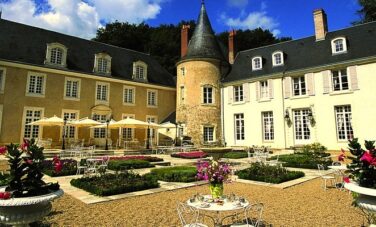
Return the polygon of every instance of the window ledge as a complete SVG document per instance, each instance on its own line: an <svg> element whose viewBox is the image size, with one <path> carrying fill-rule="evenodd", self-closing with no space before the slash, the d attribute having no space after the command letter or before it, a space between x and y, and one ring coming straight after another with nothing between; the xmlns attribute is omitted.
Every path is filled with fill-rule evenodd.
<svg viewBox="0 0 376 227"><path fill-rule="evenodd" d="M26 96L31 97L45 98L45 94L40 94L30 93L26 93Z"/></svg>
<svg viewBox="0 0 376 227"><path fill-rule="evenodd" d="M241 105L245 104L245 103L244 99L243 101L233 102L232 105Z"/></svg>
<svg viewBox="0 0 376 227"><path fill-rule="evenodd" d="M274 143L274 140L263 140L263 143Z"/></svg>
<svg viewBox="0 0 376 227"><path fill-rule="evenodd" d="M135 103L131 103L123 102L123 105L128 106L135 106Z"/></svg>
<svg viewBox="0 0 376 227"><path fill-rule="evenodd" d="M328 94L332 96L336 95L351 94L354 92L351 90L341 90L339 91L333 91L330 93Z"/></svg>
<svg viewBox="0 0 376 227"><path fill-rule="evenodd" d="M273 67L277 67L284 66L284 64L280 64L276 65L271 66Z"/></svg>
<svg viewBox="0 0 376 227"><path fill-rule="evenodd" d="M68 97L64 96L64 98L62 99L69 101L80 101L80 98Z"/></svg>
<svg viewBox="0 0 376 227"><path fill-rule="evenodd" d="M308 95L300 95L298 96L293 96L289 98L293 100L296 99L303 99L311 97Z"/></svg>
<svg viewBox="0 0 376 227"><path fill-rule="evenodd" d="M96 105L101 104L109 106L109 101L97 100L95 100L95 103Z"/></svg>
<svg viewBox="0 0 376 227"><path fill-rule="evenodd" d="M333 52L332 55L333 56L344 54L345 54L349 53L346 51L343 51L339 52Z"/></svg>
<svg viewBox="0 0 376 227"><path fill-rule="evenodd" d="M46 61L45 64L47 66L53 67L56 68L67 68L67 66L62 64L58 64L52 63Z"/></svg>
<svg viewBox="0 0 376 227"><path fill-rule="evenodd" d="M259 103L264 102L270 102L271 100L271 98L263 98L258 100Z"/></svg>
<svg viewBox="0 0 376 227"><path fill-rule="evenodd" d="M215 103L209 104L202 103L201 106L214 107L217 105Z"/></svg>
<svg viewBox="0 0 376 227"><path fill-rule="evenodd" d="M261 68L255 68L257 69L252 69L252 71L259 71L263 69Z"/></svg>
<svg viewBox="0 0 376 227"><path fill-rule="evenodd" d="M158 108L158 106L156 105L147 105L148 108Z"/></svg>

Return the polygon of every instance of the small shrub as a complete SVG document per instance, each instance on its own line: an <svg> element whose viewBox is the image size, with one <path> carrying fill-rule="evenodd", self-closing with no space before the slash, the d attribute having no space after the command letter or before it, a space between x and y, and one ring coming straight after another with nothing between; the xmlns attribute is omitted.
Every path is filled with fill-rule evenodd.
<svg viewBox="0 0 376 227"><path fill-rule="evenodd" d="M190 182L197 181L196 177L197 173L197 169L196 167L186 166L177 166L173 167L161 168L156 169L152 169L150 175L158 180L170 182Z"/></svg>
<svg viewBox="0 0 376 227"><path fill-rule="evenodd" d="M110 157L110 160L144 160L150 162L160 162L165 161L161 158L160 158L152 156L122 156L118 157Z"/></svg>
<svg viewBox="0 0 376 227"><path fill-rule="evenodd" d="M171 154L171 158L172 157L187 159L193 159L204 158L208 156L205 152L201 151L192 151L190 152L180 152Z"/></svg>
<svg viewBox="0 0 376 227"><path fill-rule="evenodd" d="M317 156L311 153L295 153L297 154L280 155L279 157L279 161L283 162L283 166L286 167L302 168L309 169L317 169L317 165L320 164L324 165L325 169L328 166L332 164L332 163L331 159L327 157ZM277 157L275 156L270 159L276 159Z"/></svg>
<svg viewBox="0 0 376 227"><path fill-rule="evenodd" d="M73 159L61 159L62 167L61 171L56 173L54 164L52 160L44 160L42 163L42 172L49 176L53 177L66 176L71 175L75 175L77 171L77 161Z"/></svg>
<svg viewBox="0 0 376 227"><path fill-rule="evenodd" d="M306 174L300 171L290 171L283 167L266 165L262 163L253 163L249 168L242 170L236 172L235 174L241 179L251 180L264 182L277 184L295 179L302 177Z"/></svg>
<svg viewBox="0 0 376 227"><path fill-rule="evenodd" d="M120 171L134 169L146 168L155 167L150 162L143 160L132 159L128 160L113 160L109 161L108 165L108 169L116 171Z"/></svg>
<svg viewBox="0 0 376 227"><path fill-rule="evenodd" d="M0 174L0 186L4 186L8 185L11 179L9 174Z"/></svg>
<svg viewBox="0 0 376 227"><path fill-rule="evenodd" d="M330 155L331 154L325 153L327 150L327 148L326 147L319 143L311 143L313 144L304 145L301 149L297 150L296 154L297 153L301 153L303 154L310 155L320 157L326 157Z"/></svg>
<svg viewBox="0 0 376 227"><path fill-rule="evenodd" d="M128 171L118 174L106 174L99 176L89 177L85 177L77 179L72 179L70 182L72 186L79 188L96 195L101 196L107 196L125 193L155 188L159 187L157 180L149 176L142 176Z"/></svg>
<svg viewBox="0 0 376 227"><path fill-rule="evenodd" d="M230 153L226 153L224 156L224 158L235 159L246 158L248 157L248 153L244 152L228 152Z"/></svg>

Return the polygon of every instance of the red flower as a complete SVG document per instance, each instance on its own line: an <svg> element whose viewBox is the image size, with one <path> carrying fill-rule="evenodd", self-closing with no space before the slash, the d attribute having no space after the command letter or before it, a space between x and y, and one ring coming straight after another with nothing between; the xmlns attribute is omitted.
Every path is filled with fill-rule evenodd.
<svg viewBox="0 0 376 227"><path fill-rule="evenodd" d="M26 163L30 165L33 164L33 160L32 159L28 159L24 161L26 162Z"/></svg>
<svg viewBox="0 0 376 227"><path fill-rule="evenodd" d="M29 141L26 139L24 139L23 142L20 147L22 149L20 150L26 151L27 151L27 150L29 146Z"/></svg>
<svg viewBox="0 0 376 227"><path fill-rule="evenodd" d="M4 146L5 147L0 147L0 154L3 155L7 152L7 148Z"/></svg>
<svg viewBox="0 0 376 227"><path fill-rule="evenodd" d="M342 154L338 156L338 161L343 162L345 157L344 154Z"/></svg>
<svg viewBox="0 0 376 227"><path fill-rule="evenodd" d="M55 168L55 172L57 173L61 172L63 165L61 161L60 160L58 161L55 163L54 162L55 166L54 165Z"/></svg>
<svg viewBox="0 0 376 227"><path fill-rule="evenodd" d="M376 158L374 157L373 156L370 151L366 151L360 159L360 161L363 161L369 164L373 164L372 165L376 164Z"/></svg>
<svg viewBox="0 0 376 227"><path fill-rule="evenodd" d="M343 181L346 183L350 183L350 178L346 176L344 178L343 176Z"/></svg>
<svg viewBox="0 0 376 227"><path fill-rule="evenodd" d="M5 200L10 198L11 197L11 193L9 192L0 192L0 199L1 199Z"/></svg>

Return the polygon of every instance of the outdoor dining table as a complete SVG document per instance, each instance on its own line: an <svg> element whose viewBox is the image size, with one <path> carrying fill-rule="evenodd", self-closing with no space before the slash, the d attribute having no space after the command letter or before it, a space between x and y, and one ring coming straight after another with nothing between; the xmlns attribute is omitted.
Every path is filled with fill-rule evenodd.
<svg viewBox="0 0 376 227"><path fill-rule="evenodd" d="M103 158L88 158L87 160L86 158L87 167L85 171L85 172L92 173L90 172L96 173L98 169L99 166L104 162Z"/></svg>
<svg viewBox="0 0 376 227"><path fill-rule="evenodd" d="M192 201L190 198L187 202L187 206L188 205L202 211L214 212L215 216L213 217L209 215L204 215L210 218L214 221L214 227L218 227L222 226L223 219L237 215L233 213L235 213L245 209L248 205L249 207L249 202L245 199L243 199L240 203L240 200L230 201L227 199L220 200L224 203L219 203L212 199L211 195L203 195L203 201L196 200ZM221 217L221 212L232 212L233 214Z"/></svg>
<svg viewBox="0 0 376 227"><path fill-rule="evenodd" d="M345 188L344 187L343 177L345 176L345 171L348 169L346 165L332 165L327 167L330 169L332 169L336 171L337 175L341 177L341 182L337 183L340 184L335 186L340 189L341 189Z"/></svg>

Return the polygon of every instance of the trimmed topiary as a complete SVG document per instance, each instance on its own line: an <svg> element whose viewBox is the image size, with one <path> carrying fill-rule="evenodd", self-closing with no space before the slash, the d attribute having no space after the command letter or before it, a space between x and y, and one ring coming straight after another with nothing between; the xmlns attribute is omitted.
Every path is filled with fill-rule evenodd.
<svg viewBox="0 0 376 227"><path fill-rule="evenodd" d="M150 162L143 160L132 159L128 160L113 160L109 161L108 165L108 169L116 171L120 171L133 169L148 168L155 167Z"/></svg>

